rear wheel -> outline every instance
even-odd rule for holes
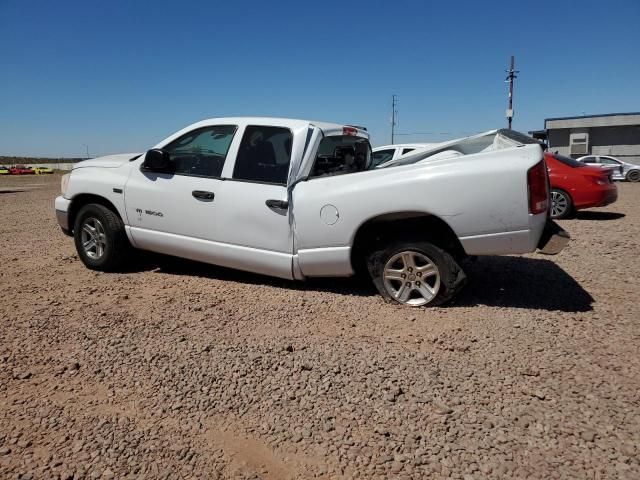
[[[552,189],[551,192],[552,207],[551,210],[551,218],[560,219],[568,217],[573,211],[573,207],[572,200],[568,193],[558,189]]]
[[[79,256],[83,263],[90,269],[104,271],[113,271],[118,269],[126,258],[131,248],[124,229],[124,224],[117,214],[100,204],[88,204],[81,208],[77,215],[74,226],[74,241]]]
[[[639,182],[640,180],[640,170],[632,170],[628,172],[627,171],[626,179],[631,182]]]
[[[375,286],[385,300],[411,306],[435,306],[443,304],[455,296],[462,287],[466,281],[466,276],[451,255],[433,244],[422,241],[396,241],[387,247],[370,254],[367,260],[367,265]]]

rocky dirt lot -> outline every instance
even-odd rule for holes
[[[385,304],[370,287],[352,280],[333,280],[296,284],[143,253],[125,274],[99,274],[82,267],[70,239],[59,232],[51,204],[60,184],[57,176],[0,179],[0,478],[186,478],[295,479],[299,478],[616,479],[640,479],[640,315],[638,311],[640,259],[640,184],[620,184],[620,201],[606,208],[587,211],[561,224],[574,236],[568,248],[555,258],[538,255],[484,258],[466,266],[471,282],[454,304],[443,308],[411,309]]]

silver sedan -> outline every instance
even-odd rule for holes
[[[632,182],[636,182],[640,181],[640,165],[629,163],[610,156],[601,156],[591,155],[578,158],[577,160],[584,163],[597,166],[601,166],[603,168],[612,170],[612,178],[615,180],[626,180]]]

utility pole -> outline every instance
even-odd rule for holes
[[[397,112],[396,108],[397,102],[397,95],[393,94],[395,95],[392,95],[392,107],[391,128],[391,144],[394,144],[395,134],[396,116]]]
[[[512,129],[513,109],[513,90],[514,80],[519,72],[515,70],[515,58],[512,54],[509,70],[505,70],[508,74],[506,79],[509,83],[508,108],[506,112],[506,116],[508,120],[508,129],[511,130]]]
[[[86,146],[86,159],[89,159],[89,146],[86,144],[82,144],[85,148]]]

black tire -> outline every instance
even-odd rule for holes
[[[438,247],[428,242],[420,240],[399,240],[392,243],[387,246],[369,254],[367,258],[367,265],[370,275],[377,290],[386,301],[399,303],[404,305],[417,306],[437,306],[446,303],[456,295],[466,283],[466,276],[461,268],[450,254]],[[393,296],[386,287],[383,273],[386,265],[403,252],[414,252],[425,257],[436,266],[439,274],[439,287],[434,296],[425,303],[419,304],[406,303]],[[421,280],[415,278],[412,280]]]
[[[640,170],[630,170],[626,175],[626,180],[630,182],[639,182],[640,180]]]
[[[558,189],[551,189],[551,199],[552,203],[551,214],[551,218],[556,219],[563,219],[568,217],[573,214],[573,202],[571,196],[566,192],[562,190]],[[557,205],[556,206],[556,201],[563,202]]]
[[[117,214],[105,206],[98,204],[87,204],[81,208],[76,217],[74,225],[74,241],[79,257],[86,267],[93,270],[104,271],[117,271],[126,260],[131,249],[122,221]],[[93,255],[83,247],[83,227],[88,226],[96,226],[96,220],[104,232],[104,244],[101,250],[101,256]]]

